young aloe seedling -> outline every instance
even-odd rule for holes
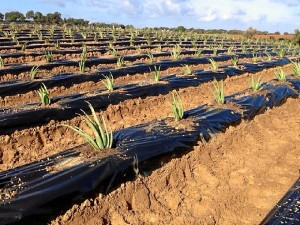
[[[61,124],[61,126],[64,126],[70,128],[81,136],[96,150],[101,150],[105,148],[111,148],[113,143],[113,137],[112,132],[108,129],[105,121],[103,115],[101,115],[101,119],[97,116],[93,107],[88,101],[87,103],[92,113],[92,117],[89,116],[85,111],[81,110],[83,114],[81,117],[82,119],[90,129],[94,135],[90,135],[79,127],[65,124]]]
[[[282,82],[286,81],[286,77],[284,72],[281,68],[280,70],[275,72],[276,78],[279,79],[277,80]]]
[[[4,61],[2,57],[0,57],[0,68],[4,67]]]
[[[181,48],[180,45],[177,45],[173,47],[171,52],[171,56],[174,60],[178,60],[180,57],[181,52]]]
[[[234,48],[234,46],[232,45],[227,49],[227,53],[230,54],[233,52]]]
[[[140,46],[136,46],[136,48],[135,49],[138,54],[141,54],[142,52],[142,50]]]
[[[60,43],[58,39],[57,39],[55,43],[55,49],[59,50],[58,49],[60,48]]]
[[[234,55],[232,58],[232,65],[235,67],[239,66],[238,65],[239,59],[237,55]]]
[[[118,51],[114,48],[116,47],[111,46],[113,47],[110,47],[109,52],[110,55],[117,56],[118,55]]]
[[[21,51],[25,52],[27,46],[26,43],[23,43],[21,47]]]
[[[185,65],[181,65],[183,66],[184,74],[185,75],[191,75],[192,73],[192,71],[188,64],[183,64]]]
[[[203,50],[199,48],[200,49],[196,49],[194,55],[196,57],[200,57],[202,53]]]
[[[162,46],[160,45],[158,45],[157,48],[159,52],[162,52]]]
[[[160,65],[157,69],[157,66],[154,66],[154,70],[152,73],[150,66],[149,69],[152,75],[153,80],[157,82],[160,80]]]
[[[152,41],[149,37],[146,41],[147,41],[147,45],[149,45],[149,47],[152,43]]]
[[[51,99],[49,95],[49,92],[46,86],[44,86],[46,85],[42,83],[42,85],[38,91],[39,96],[42,104],[43,106],[48,105],[51,103]]]
[[[176,121],[178,121],[182,119],[184,115],[184,111],[182,102],[180,97],[178,93],[177,92],[173,92],[172,95],[172,102],[170,102],[171,107],[173,115]]]
[[[261,90],[262,81],[261,79],[261,75],[255,82],[253,75],[249,81],[250,81],[250,87],[254,90],[259,91],[257,90]]]
[[[124,57],[119,57],[117,60],[117,67],[119,68],[125,66]]]
[[[44,56],[46,60],[48,63],[52,62],[52,52],[50,51],[45,51],[45,55]]]
[[[214,87],[214,91],[212,91],[215,101],[219,104],[224,104],[225,102],[224,90],[224,86],[223,81],[218,82],[217,80],[214,80],[213,87]]]
[[[297,62],[292,62],[293,66],[293,69],[292,67],[293,72],[296,76],[300,76],[300,65],[299,61]]]
[[[149,59],[151,63],[155,62],[155,59],[152,53],[150,52],[146,53],[146,54]]]
[[[30,72],[30,79],[34,80],[35,79],[37,74],[38,74],[39,70],[39,66],[33,66]]]
[[[109,76],[107,76],[103,75],[104,79],[105,77],[105,82],[103,79],[102,82],[106,87],[109,91],[113,91],[114,87],[114,79],[111,73],[111,71]]]
[[[211,69],[215,71],[219,70],[218,69],[218,65],[216,61],[212,58],[208,58],[208,62],[209,61],[211,65]]]
[[[255,63],[257,63],[257,53],[252,53],[252,61]]]
[[[270,53],[266,52],[265,54],[267,57],[268,61],[271,61],[272,59],[272,57]]]
[[[285,50],[282,48],[278,50],[277,55],[279,58],[283,58],[285,54]]]
[[[86,72],[85,71],[86,56],[86,51],[83,51],[81,55],[80,60],[78,63],[81,74],[82,73]]]

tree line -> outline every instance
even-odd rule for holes
[[[12,22],[20,22],[31,21],[35,22],[51,24],[55,24],[68,23],[76,25],[86,25],[90,22],[88,20],[71,18],[63,18],[61,17],[61,13],[57,12],[51,13],[44,15],[40,12],[34,12],[33,10],[29,10],[25,15],[19,11],[15,11],[7,12],[4,14],[0,12],[0,19],[1,21]]]

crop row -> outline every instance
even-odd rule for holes
[[[144,84],[144,85],[139,84],[135,85],[133,84],[117,86],[113,92],[107,92],[103,89],[93,91],[82,94],[75,94],[53,98],[51,102],[54,105],[50,107],[39,107],[41,103],[32,103],[25,105],[2,108],[0,123],[0,127],[4,128],[28,125],[34,125],[37,123],[44,123],[53,120],[64,120],[72,118],[80,109],[85,109],[84,105],[86,101],[91,102],[96,109],[104,109],[111,104],[117,104],[125,99],[142,97],[146,96],[164,94],[168,93],[172,90],[192,86],[197,86],[202,83],[214,80],[222,80],[229,76],[235,76],[244,73],[261,71],[267,68],[288,64],[288,60],[283,59],[271,62],[263,62],[259,64],[245,64],[243,70],[232,67],[223,68],[221,72],[202,71],[194,73],[194,76],[177,76],[173,75],[165,76],[157,80],[162,82]],[[45,94],[49,99],[47,89],[41,98],[43,104]],[[33,111],[37,115],[33,118],[32,116]],[[40,93],[43,93],[45,86]],[[300,67],[297,63],[294,65]]]

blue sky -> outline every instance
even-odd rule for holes
[[[0,0],[0,12],[4,12],[16,10],[25,13],[30,10],[39,11],[44,14],[57,11],[62,13],[62,17],[66,17],[83,18],[95,22],[103,22],[110,23],[114,22],[124,24],[131,24],[138,28],[159,26],[174,27],[182,25],[188,28],[192,27],[196,28],[213,29],[238,29],[245,30],[249,27],[252,26],[259,30],[273,32],[277,31],[284,32],[294,32],[295,29],[300,28],[300,0],[212,0],[208,1],[200,0]]]

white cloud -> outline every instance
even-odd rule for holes
[[[92,12],[83,16],[97,18],[97,12],[100,18],[114,19],[112,22],[124,23],[142,26],[170,26],[183,25],[189,27],[202,27],[209,24],[218,24],[219,27],[228,27],[230,22],[233,29],[244,29],[251,26],[268,31],[268,27],[300,27],[299,18],[300,5],[299,0],[215,0],[211,1],[195,0],[104,0],[67,0],[67,2],[77,1],[77,4],[81,4],[85,8],[85,12]],[[63,7],[65,1],[53,0],[52,4],[61,4]],[[241,27],[233,27],[237,24]],[[51,0],[41,0],[49,2]],[[82,17],[80,14],[78,17]]]
[[[66,7],[66,3],[71,3],[69,2],[73,3],[77,3],[77,0],[42,0],[42,2],[48,4],[52,4],[56,5],[60,7]]]

